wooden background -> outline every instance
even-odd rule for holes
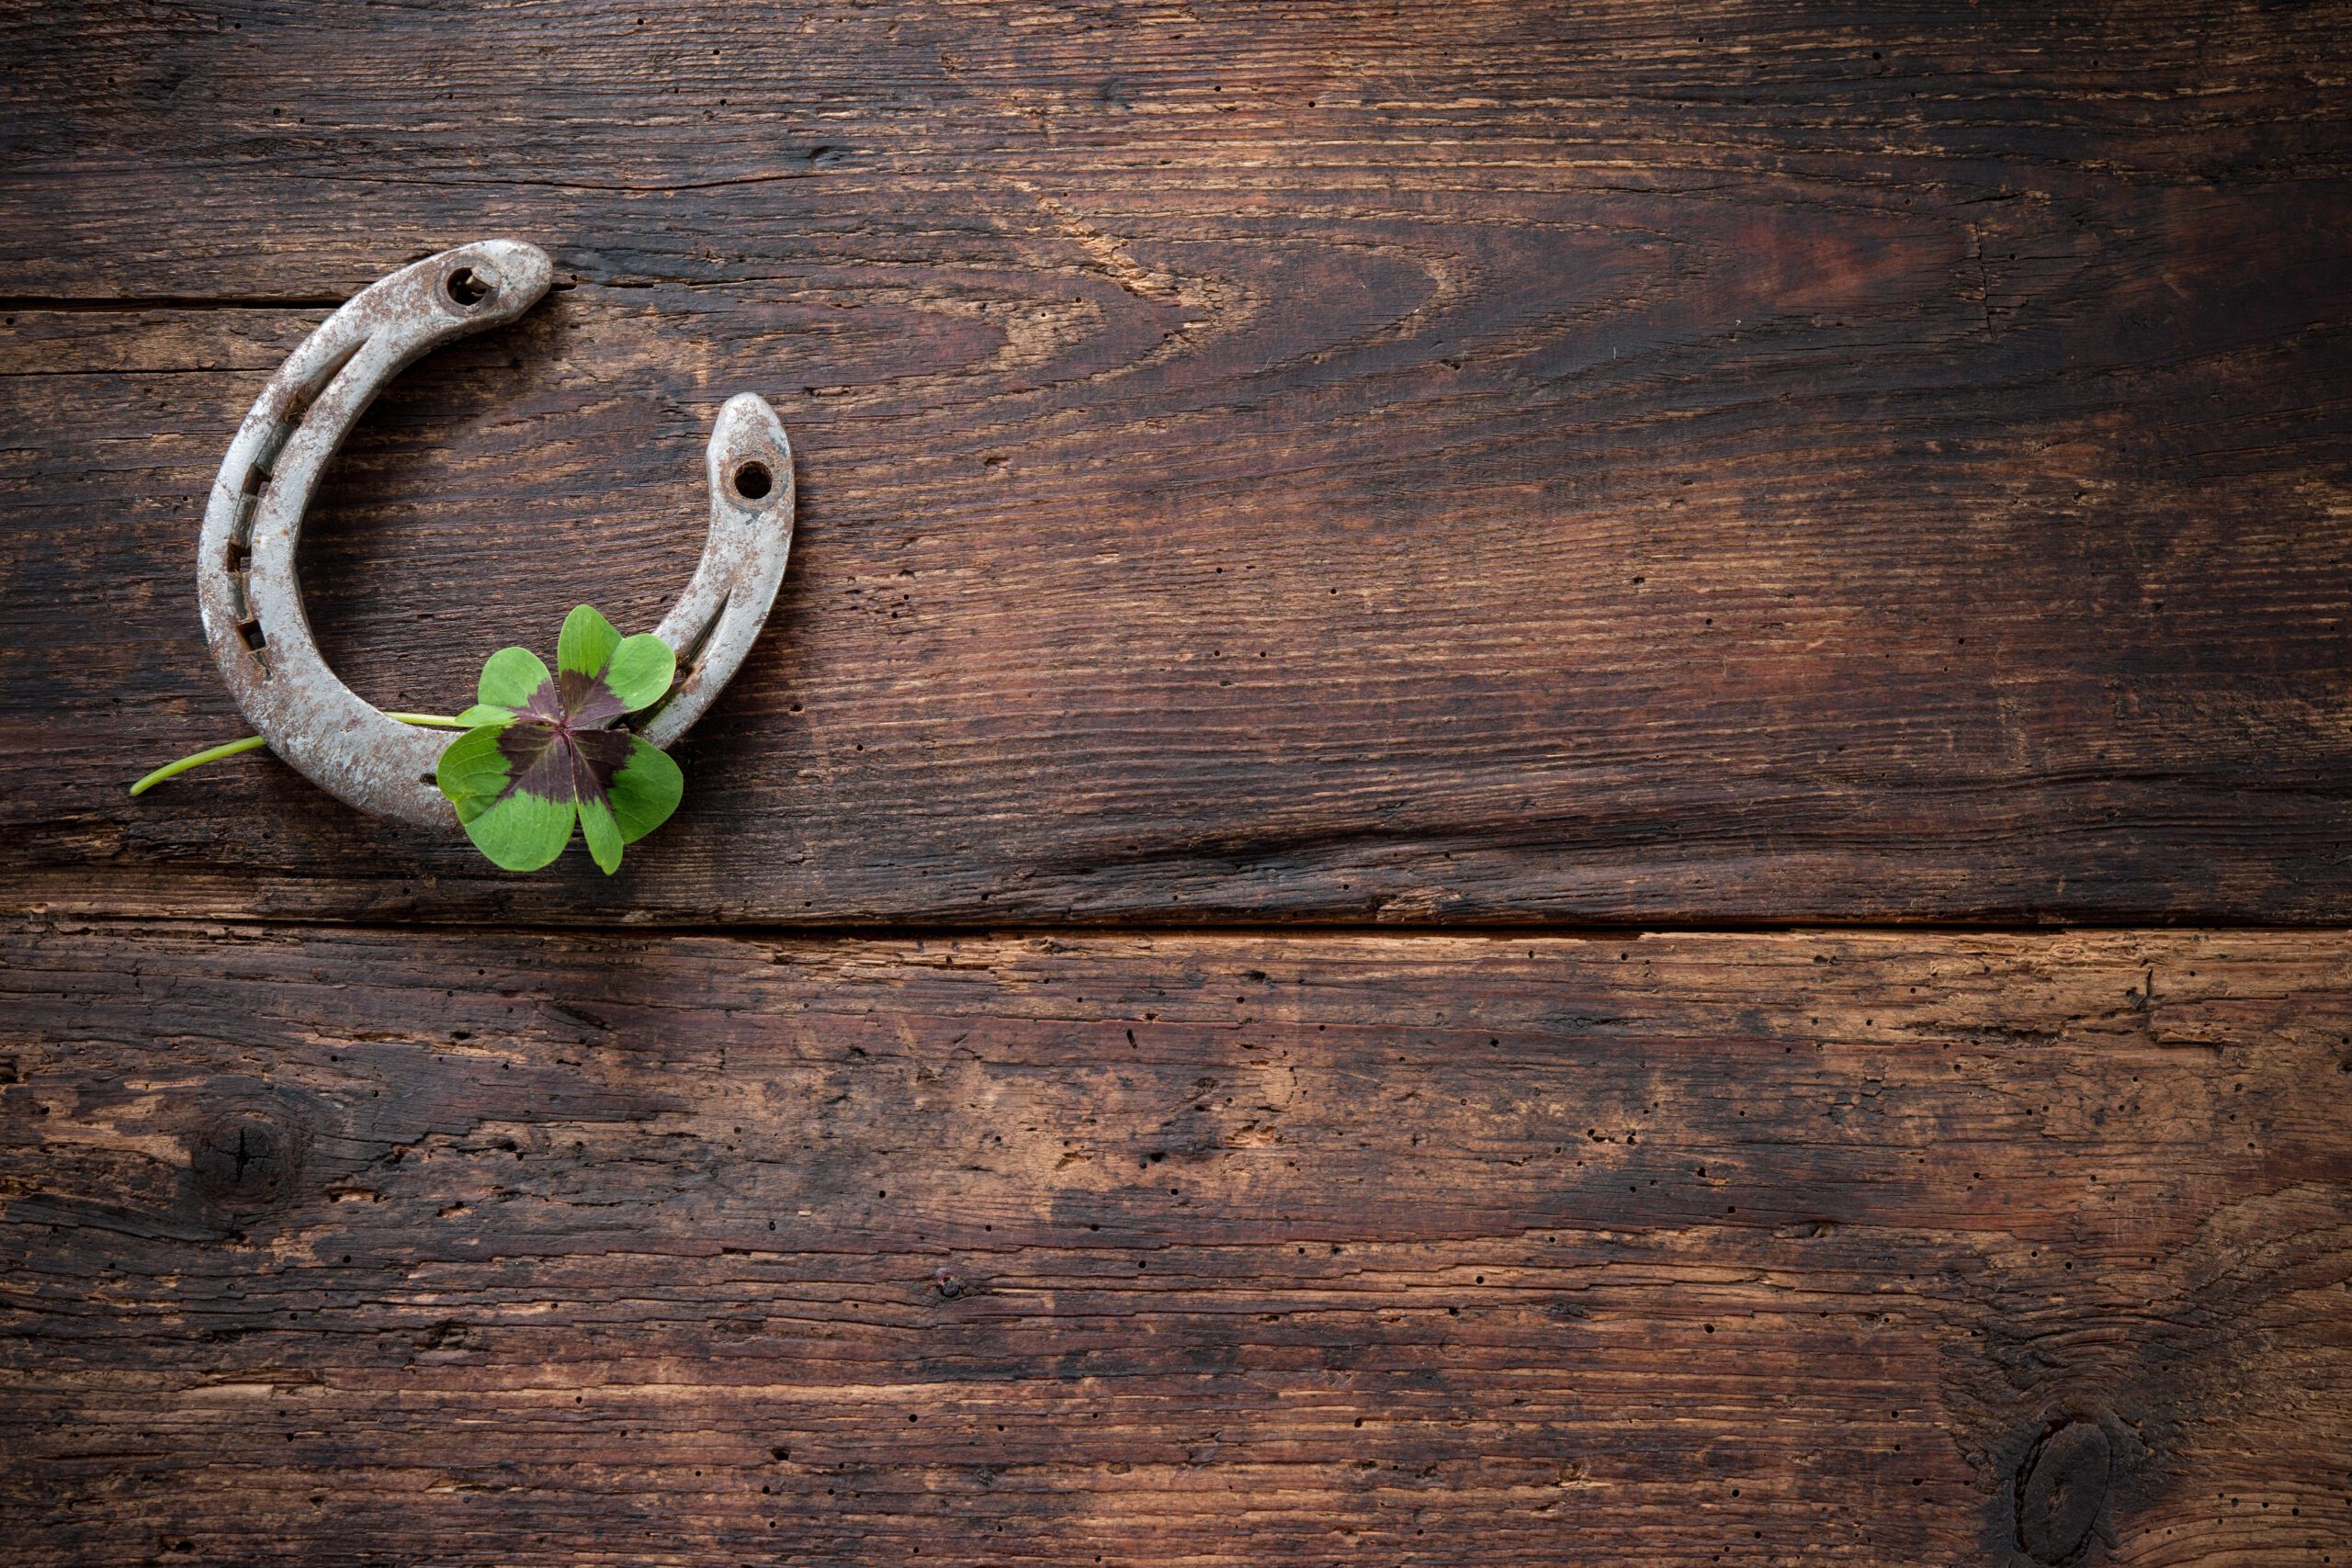
[[[0,1554],[12,1563],[2116,1563],[2352,1564],[2352,11],[2335,4],[1859,6],[998,4],[0,5]],[[378,704],[447,710],[502,643],[544,643],[574,601],[650,626],[700,550],[702,441],[733,391],[774,400],[801,456],[795,560],[763,646],[681,750],[686,806],[609,881],[577,853],[533,878],[348,812],[267,758],[243,758],[129,800],[130,777],[240,728],[197,625],[191,557],[212,471],[261,382],[334,304],[413,257],[492,233],[546,246],[560,288],[521,322],[424,361],[370,412],[314,508],[302,566],[322,644]]]

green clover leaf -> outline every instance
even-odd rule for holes
[[[650,834],[672,815],[683,795],[684,775],[670,756],[617,725],[627,715],[650,707],[668,694],[675,676],[674,650],[651,634],[624,637],[592,606],[582,604],[569,614],[559,637],[556,671],[522,647],[502,649],[484,663],[474,705],[458,717],[470,727],[441,756],[435,778],[472,842],[494,863],[512,872],[537,870],[560,856],[577,823],[597,865],[609,875],[620,866],[624,846]]]

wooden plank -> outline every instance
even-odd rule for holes
[[[0,1420],[12,1436],[0,1480],[10,1562],[878,1562],[1940,1563],[2058,1561],[2083,1531],[2107,1563],[2317,1564],[2352,1554],[2343,1457],[2352,1435],[2352,934],[1690,935],[1613,939],[1149,936],[862,942],[99,924],[12,933],[0,1010]]]
[[[1216,8],[855,6],[801,16],[706,4],[476,10],[229,7],[220,20],[105,6],[18,11],[0,113],[0,262],[14,297],[1,315],[0,902],[17,910],[822,924],[1225,919],[1569,921],[2343,919],[2350,916],[2352,369],[2352,29],[2338,8],[2226,6],[2200,29],[2166,6],[1686,15],[1648,5]],[[132,804],[128,778],[237,727],[198,636],[188,556],[211,471],[251,394],[327,304],[413,254],[490,231],[545,242],[573,285],[508,333],[436,355],[386,399],[341,464],[305,557],[321,637],[358,690],[383,704],[448,705],[501,642],[541,641],[576,599],[650,625],[692,564],[705,423],[733,389],[775,397],[803,453],[801,542],[770,641],[687,750],[687,807],[610,886],[580,864],[528,882],[352,816],[262,759]]]

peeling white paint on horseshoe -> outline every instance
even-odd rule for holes
[[[516,319],[545,295],[554,276],[549,257],[533,244],[486,239],[428,257],[379,280],[338,309],[295,351],[262,392],[233,439],[211,491],[198,558],[198,591],[206,634],[221,672],[244,716],[275,753],[319,786],[368,813],[425,827],[455,829],[455,812],[434,783],[435,762],[454,736],[398,722],[352,692],[326,665],[310,631],[295,568],[303,513],[319,478],[366,408],[395,375],[435,346]],[[790,447],[781,423],[764,400],[745,392],[721,408],[707,451],[711,517],[702,559],[680,601],[654,631],[678,653],[678,682],[639,730],[651,743],[667,749],[695,722],[741,666],[766,619],[785,573],[794,523],[795,490]]]

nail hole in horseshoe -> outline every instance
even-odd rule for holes
[[[450,299],[462,308],[470,309],[481,303],[492,292],[491,287],[469,267],[459,267],[449,275],[444,287]]]
[[[747,461],[737,468],[733,476],[734,488],[740,495],[748,500],[759,500],[768,495],[773,486],[773,476],[765,465],[757,461]]]

